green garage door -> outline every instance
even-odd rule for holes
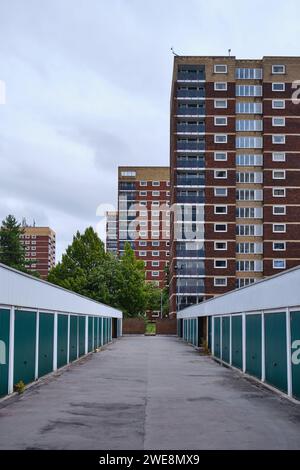
[[[68,337],[68,316],[66,315],[60,314],[58,315],[57,336],[57,367],[59,368],[67,364],[67,359]]]
[[[242,369],[243,354],[242,353],[242,316],[240,315],[238,316],[232,316],[232,365],[240,369]]]
[[[93,349],[93,317],[88,317],[88,352],[91,352]]]
[[[84,316],[79,316],[79,356],[83,356],[85,353],[85,329],[86,317]]]
[[[106,344],[107,342],[107,319],[105,318],[103,318],[103,343]]]
[[[266,381],[270,384],[283,391],[287,392],[287,354],[286,331],[286,313],[271,313],[269,314],[265,314],[265,343],[266,365]]]
[[[291,312],[291,341],[292,351],[291,350],[292,357],[292,372],[293,392],[293,396],[298,399],[300,399],[300,312]]]
[[[8,392],[8,378],[9,356],[9,345],[10,323],[10,311],[5,309],[0,309],[0,396],[5,396]]]
[[[99,317],[99,346],[102,346],[102,328],[103,330],[102,322],[102,318]]]
[[[97,347],[97,343],[98,331],[98,318],[96,317],[94,317],[94,349],[98,348]]]
[[[32,312],[17,310],[15,313],[15,333],[14,356],[14,384],[22,381],[26,384],[35,380],[35,358],[36,336],[36,313]]]
[[[212,317],[210,316],[207,321],[208,321],[208,348],[211,352],[212,342]]]
[[[220,352],[221,352],[220,347],[220,317],[216,318],[214,318],[214,355],[219,358],[221,357]]]
[[[261,379],[262,369],[261,370],[262,360],[262,318],[260,314],[256,314],[254,315],[247,315],[246,318],[246,372],[249,374]]]
[[[78,336],[78,316],[72,315],[70,317],[70,336],[69,355],[69,359],[71,362],[77,359]]]
[[[230,318],[228,317],[223,317],[222,320],[222,360],[227,363],[231,362],[230,361]]]
[[[49,373],[53,370],[53,353],[54,331],[54,314],[46,313],[39,313],[39,355],[38,372],[38,376],[40,377]]]

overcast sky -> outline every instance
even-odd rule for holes
[[[278,1],[156,0],[0,0],[0,79],[6,83],[6,105],[0,105],[0,219],[11,213],[32,223],[34,218],[37,225],[49,225],[57,232],[57,254],[59,258],[77,230],[92,225],[96,228],[102,217],[96,212],[99,204],[116,205],[117,165],[167,165],[169,160],[169,105],[172,68],[171,45],[179,55],[226,55],[229,47],[238,58],[259,58],[264,55],[299,55],[299,1]]]

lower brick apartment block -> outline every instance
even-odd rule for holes
[[[39,273],[42,279],[46,279],[51,268],[55,266],[56,238],[55,232],[50,227],[45,227],[25,226],[23,228],[24,232],[21,236],[21,241],[25,251],[25,260],[29,263],[27,267],[28,271],[35,271]]]

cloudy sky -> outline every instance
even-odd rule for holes
[[[101,207],[116,204],[117,165],[168,165],[170,83],[172,70],[171,45],[181,55],[226,55],[229,47],[238,58],[259,58],[264,55],[299,55],[298,32],[299,0],[271,1],[163,0],[0,0],[0,79],[6,84],[6,105],[0,105],[0,219],[11,213],[32,223],[34,218],[38,225],[50,225],[57,233],[57,258],[70,242],[75,231],[93,224],[103,238]]]

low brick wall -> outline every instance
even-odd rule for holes
[[[124,318],[123,321],[123,334],[144,334],[145,332],[145,323],[143,319],[137,318]]]
[[[176,335],[177,333],[177,320],[175,319],[163,319],[161,320],[157,320],[156,323],[156,334],[165,335]]]

